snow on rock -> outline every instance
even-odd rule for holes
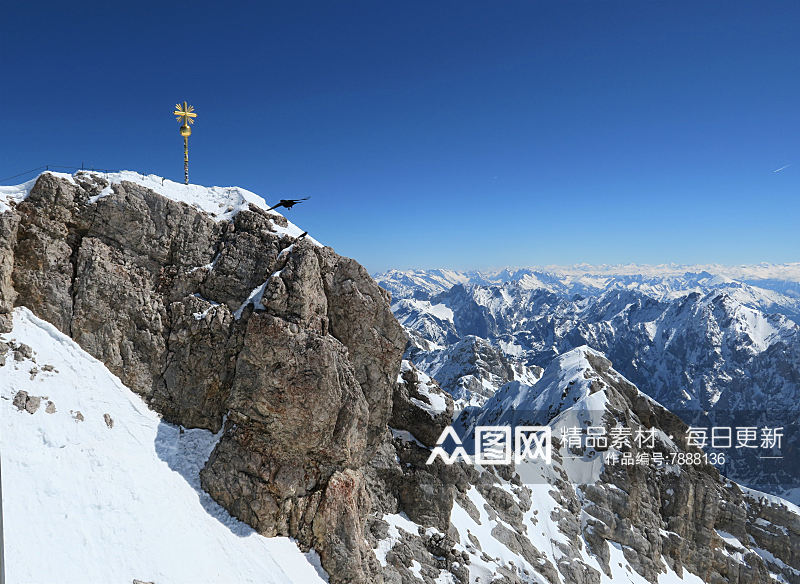
[[[254,311],[263,310],[261,303],[262,298],[269,280],[268,280],[253,289],[248,297],[234,313],[235,320],[239,320],[247,306],[251,304],[254,306]]]
[[[0,186],[0,213],[7,211],[11,203],[17,203],[23,200],[27,197],[36,181],[36,179],[32,179],[22,184],[13,186]]]
[[[7,186],[0,186],[0,214],[8,210],[11,204],[15,204],[25,199],[29,194],[38,179],[38,175],[37,177],[19,185]],[[74,183],[72,175],[62,173],[50,172],[49,174],[66,179]]]
[[[513,526],[505,522],[476,487],[470,487],[465,497],[477,513],[477,517],[465,508],[466,501],[454,503],[451,515],[451,523],[458,535],[457,551],[468,553],[469,583],[474,584],[493,581],[503,569],[516,574],[524,582],[546,583],[550,580],[544,576],[547,572],[545,568],[578,561],[593,570],[600,584],[632,583],[637,584],[652,584],[637,572],[625,556],[622,545],[613,541],[607,542],[609,555],[609,575],[599,560],[589,549],[584,535],[578,536],[582,543],[577,549],[572,548],[570,557],[564,553],[574,535],[566,535],[554,519],[566,511],[554,486],[558,481],[559,472],[557,466],[537,465],[527,473],[530,479],[532,471],[539,474],[537,481],[527,483],[524,488],[505,482],[497,483],[498,487],[506,491],[517,505],[521,502],[519,495],[525,488],[530,490],[530,500],[535,503],[524,513],[522,524],[527,539],[540,555],[536,561],[524,557],[515,546],[509,547],[509,539],[501,534],[513,531]],[[684,569],[681,578],[663,559],[657,579],[657,584],[700,584],[704,580]],[[474,542],[478,542],[480,548],[475,547]]]
[[[800,516],[800,507],[793,502],[781,497],[744,486],[740,484],[737,484],[738,488],[748,497],[753,499],[763,504],[766,504],[783,508],[787,511]]]
[[[90,199],[88,203],[93,204],[113,193],[113,185],[128,182],[138,184],[174,201],[183,202],[199,210],[207,213],[217,221],[228,221],[241,211],[253,207],[259,208],[275,216],[283,216],[275,210],[269,210],[269,205],[261,196],[240,187],[209,187],[191,184],[187,185],[154,175],[146,175],[132,171],[122,171],[109,173],[93,171],[79,171],[72,175],[47,171],[49,174],[75,182],[75,177],[95,176],[103,179],[109,183],[101,192]],[[8,203],[21,201],[28,195],[39,177],[19,185],[13,186],[0,186],[0,213],[8,210]],[[274,225],[275,232],[298,238],[304,231],[287,219],[287,226]],[[317,245],[323,245],[309,236],[305,238]]]
[[[265,538],[230,516],[200,489],[198,474],[218,438],[206,430],[185,430],[166,424],[99,362],[81,350],[74,342],[24,308],[15,309],[13,330],[2,339],[26,344],[33,348],[33,361],[8,358],[0,371],[0,434],[4,448],[2,482],[7,581],[36,584],[150,581],[160,583],[310,583],[327,581],[315,553],[303,554],[288,538]],[[14,406],[14,399],[21,390],[41,399],[33,413]]]
[[[388,523],[389,527],[387,537],[378,541],[377,547],[373,549],[374,554],[383,567],[388,565],[386,557],[388,553],[401,538],[399,529],[409,534],[417,534],[420,526],[412,521],[403,513],[398,514],[384,514],[382,519]]]
[[[414,397],[409,398],[411,402],[434,418],[447,411],[447,403],[445,398],[436,386],[434,381],[424,371],[416,370],[418,381],[417,391],[426,398],[427,402]],[[412,370],[412,366],[409,361],[403,360],[401,367],[401,373]]]

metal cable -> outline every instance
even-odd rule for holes
[[[103,169],[87,168],[84,166],[54,165],[45,165],[11,176],[3,178],[0,178],[0,183],[29,174],[43,170],[46,171],[52,169],[58,169],[78,171],[83,170],[89,172],[117,172],[116,170],[108,169]]]

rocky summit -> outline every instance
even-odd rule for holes
[[[180,185],[151,176],[81,172],[72,175],[44,174],[20,187],[0,189],[0,404],[3,408],[3,474],[23,482],[67,455],[88,457],[104,440],[122,452],[100,482],[83,484],[84,474],[50,474],[46,488],[20,490],[18,497],[48,497],[65,484],[75,485],[99,520],[82,524],[87,538],[102,547],[104,523],[124,501],[99,502],[118,481],[139,485],[144,471],[170,487],[165,494],[187,491],[198,514],[208,514],[239,539],[292,537],[305,555],[271,546],[240,548],[241,562],[265,559],[246,575],[208,571],[208,582],[304,582],[321,577],[333,583],[445,583],[800,582],[800,509],[779,498],[740,487],[707,464],[621,467],[605,463],[602,451],[578,458],[558,431],[587,412],[593,425],[653,430],[661,455],[695,452],[680,436],[687,425],[621,374],[604,354],[580,344],[524,362],[498,349],[487,310],[468,315],[463,306],[482,305],[459,290],[409,298],[400,309],[413,332],[409,336],[392,313],[389,296],[358,263],[315,241],[248,191]],[[450,465],[432,454],[451,423],[466,442],[479,426],[498,423],[547,425],[554,433],[551,464],[477,465],[463,458]],[[190,582],[190,570],[153,577],[145,560],[129,569],[131,556],[149,542],[131,541],[130,556],[89,546],[71,549],[70,563],[108,564],[108,576],[121,581]],[[6,537],[16,554],[6,556],[10,581],[37,581],[38,567],[31,550],[52,544],[22,530],[23,512],[6,522]],[[148,533],[148,514],[129,513],[131,533]],[[770,320],[784,341],[795,330],[785,317]],[[289,571],[289,562],[312,562],[314,551],[321,565],[310,571]],[[671,309],[654,301],[627,309],[662,314]],[[127,498],[147,501],[151,485],[145,484]],[[92,374],[67,385],[68,368]],[[708,299],[709,310],[723,310],[726,300]],[[126,468],[155,451],[159,458]],[[39,506],[24,506],[33,523]],[[438,381],[462,398],[457,404]],[[6,459],[6,448],[26,455]]]

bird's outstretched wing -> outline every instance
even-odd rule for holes
[[[269,208],[268,210],[272,210],[280,207],[284,207],[290,209],[295,205],[303,201],[310,199],[310,197],[303,197],[305,198],[295,199],[281,200],[275,205]]]

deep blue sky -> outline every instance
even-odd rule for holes
[[[0,178],[47,163],[139,170],[182,180],[182,144],[172,112],[174,102],[188,98],[200,114],[190,144],[192,183],[242,186],[272,199],[302,194],[313,198],[289,213],[290,218],[339,252],[357,258],[372,271],[393,267],[481,267],[522,264],[800,261],[800,2],[604,2],[336,1],[315,2],[203,3],[16,3],[4,5],[0,41]]]

